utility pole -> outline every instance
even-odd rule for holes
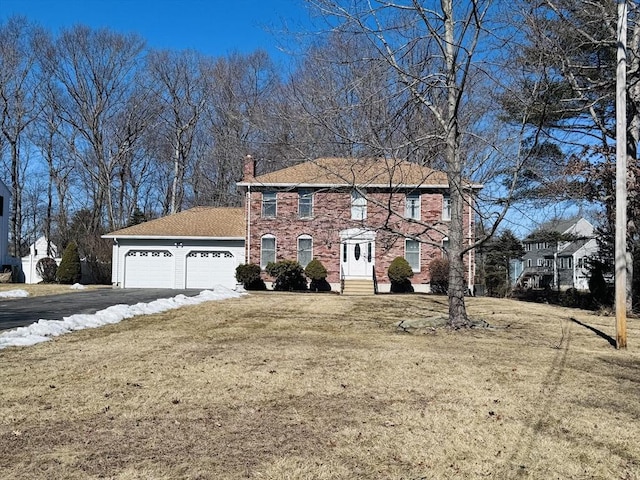
[[[626,329],[627,269],[626,240],[627,218],[627,160],[626,81],[627,0],[617,0],[618,21],[617,26],[617,59],[616,82],[616,212],[615,255],[615,300],[616,322],[616,349],[627,348]]]

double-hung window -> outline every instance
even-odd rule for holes
[[[262,269],[266,268],[268,263],[276,261],[276,238],[272,235],[266,235],[261,238],[261,246],[260,265]]]
[[[410,239],[406,239],[405,244],[405,258],[411,267],[414,272],[420,271],[420,244],[418,241]]]
[[[443,195],[443,203],[442,216],[442,220],[447,220],[445,221],[451,220],[451,201],[450,196],[446,195]]]
[[[354,189],[351,193],[351,216],[352,220],[362,220],[366,219],[367,215],[367,200],[363,192]]]
[[[405,200],[405,218],[409,219],[420,220],[420,193],[407,193]]]
[[[277,210],[277,192],[267,191],[262,193],[262,217],[275,218]]]
[[[298,214],[299,218],[311,218],[313,215],[313,194],[311,190],[299,190],[298,197]]]
[[[308,235],[303,235],[298,238],[298,245],[297,252],[298,262],[303,268],[306,267],[309,262],[311,262],[313,254],[313,244],[312,237]]]

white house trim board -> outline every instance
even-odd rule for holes
[[[0,179],[0,270],[3,265],[9,265],[13,263],[8,253],[9,222],[9,207],[11,195],[9,190]]]

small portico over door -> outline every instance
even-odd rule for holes
[[[371,278],[375,264],[375,244],[376,232],[362,229],[348,229],[340,232],[341,244],[341,271],[345,278]]]

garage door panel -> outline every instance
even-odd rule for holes
[[[186,260],[186,288],[213,288],[217,285],[221,285],[229,288],[235,287],[235,258],[231,252],[227,251],[192,251],[188,253]]]
[[[174,259],[172,253],[167,250],[144,250],[131,250],[125,254],[125,277],[124,286],[127,288],[174,288]]]

